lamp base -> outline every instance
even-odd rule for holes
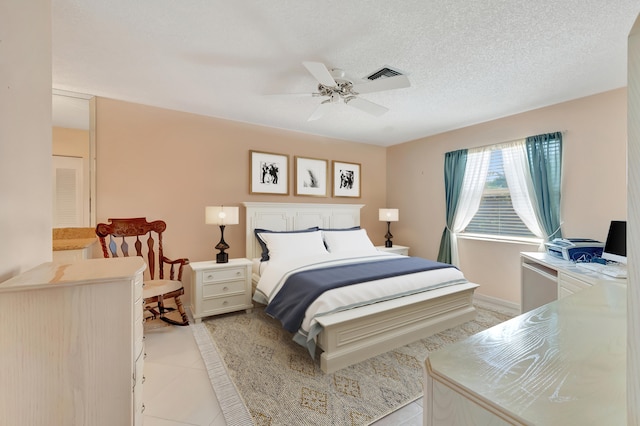
[[[392,247],[392,243],[391,238],[393,238],[393,236],[390,231],[390,222],[387,222],[387,232],[385,236],[386,240],[385,242],[385,246],[386,248],[390,248]]]
[[[224,240],[224,233],[225,225],[220,225],[221,236],[221,240],[220,241],[214,248],[219,250],[219,252],[216,256],[216,263],[228,263],[228,254],[224,251],[229,248],[229,246]]]
[[[216,263],[228,263],[228,254],[222,251],[220,251],[216,256]]]

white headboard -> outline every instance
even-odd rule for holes
[[[283,231],[298,230],[316,226],[323,228],[346,228],[360,225],[360,211],[364,204],[338,204],[292,203],[243,202],[246,209],[246,257],[250,259],[261,257],[261,248],[254,234],[254,228],[267,229],[277,231]]]

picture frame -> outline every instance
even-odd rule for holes
[[[264,194],[285,195],[289,195],[289,156],[285,154],[281,154],[251,150],[249,151],[250,163],[250,186],[249,190],[250,194]]]
[[[332,193],[333,197],[344,197],[361,198],[361,165],[358,163],[354,163],[338,161],[332,161],[333,190]]]
[[[328,192],[328,161],[324,159],[311,158],[296,156],[294,157],[295,173],[294,195],[323,197],[326,197]]]

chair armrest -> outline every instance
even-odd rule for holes
[[[170,264],[170,275],[169,280],[176,280],[181,281],[182,277],[183,269],[185,265],[189,264],[189,259],[183,258],[172,260],[164,256],[163,255],[162,260],[163,264],[164,263]],[[174,278],[175,274],[175,268],[174,270],[175,265],[179,265],[178,268],[177,278]]]

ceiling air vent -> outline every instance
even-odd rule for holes
[[[388,66],[384,66],[384,67],[376,71],[365,77],[366,79],[373,80],[401,75],[405,75],[406,73],[397,69],[392,68]]]

